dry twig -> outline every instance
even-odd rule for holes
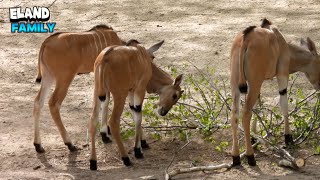
[[[224,163],[217,165],[203,166],[199,166],[195,167],[187,168],[176,169],[170,172],[168,172],[169,165],[167,168],[165,172],[165,178],[166,180],[170,180],[173,177],[179,174],[189,173],[193,172],[204,171],[211,171],[220,169],[224,169],[224,168],[228,169],[232,168],[232,163]],[[240,154],[240,159],[243,159],[245,156],[245,152],[244,152]],[[260,142],[259,141],[255,143],[254,142],[253,147],[257,147],[258,146]],[[171,167],[171,165],[173,161],[171,161],[170,165]],[[174,157],[175,157],[177,153],[176,153]]]
[[[54,0],[48,7],[49,8],[58,0]]]
[[[182,146],[179,150],[177,150],[172,158],[172,159],[167,167],[165,171],[166,176],[167,178],[168,170],[172,164],[176,157],[178,153],[188,145],[190,144],[190,141],[188,137],[188,133],[186,133],[187,141],[187,143]]]
[[[260,144],[267,144],[271,146],[272,146],[275,151],[280,154],[280,156],[285,159],[283,159],[279,161],[279,165],[281,166],[290,167],[294,169],[298,169],[304,166],[305,164],[305,159],[301,158],[295,158],[288,153],[286,150],[273,145],[267,138],[268,134],[263,137],[260,137],[256,135],[250,135],[258,140],[257,141],[257,142],[253,144],[253,148],[257,147]],[[228,169],[232,168],[232,163],[221,163],[223,164],[216,165],[204,166],[200,166],[188,168],[176,169],[170,172],[168,172],[169,165],[165,172],[165,179],[168,180],[177,175],[180,174],[195,172],[200,171],[211,171],[225,168]],[[241,160],[245,156],[245,152],[241,153],[240,158]],[[240,126],[239,128],[243,133],[243,130]],[[173,159],[170,164],[171,167],[171,165],[173,161]],[[176,153],[174,157],[176,156],[177,152]]]
[[[289,152],[282,148],[280,148],[274,145],[265,137],[260,137],[254,134],[251,134],[251,136],[258,140],[258,142],[265,144],[267,144],[272,147],[272,149],[276,151],[280,156],[281,157],[285,159],[280,160],[279,163],[280,166],[290,167],[294,169],[298,169],[304,166],[305,164],[305,160],[302,158],[294,158]],[[243,133],[243,130],[240,126],[239,128]]]

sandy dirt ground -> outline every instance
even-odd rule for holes
[[[279,27],[288,40],[296,41],[301,37],[310,37],[316,42],[316,46],[320,49],[320,18],[320,4],[318,0],[271,0],[267,1],[259,0],[255,1],[251,0],[186,0],[182,1],[164,0],[119,0],[115,1],[89,0],[78,1],[74,0],[36,0],[32,1],[20,0],[0,0],[0,154],[0,179],[164,179],[164,171],[171,159],[174,152],[185,143],[171,137],[165,138],[159,141],[148,138],[151,146],[150,150],[144,151],[146,157],[142,160],[135,159],[131,152],[130,156],[134,164],[132,167],[126,167],[119,161],[117,148],[115,144],[98,144],[98,171],[89,171],[89,151],[87,147],[82,147],[86,142],[86,125],[89,118],[92,104],[93,80],[93,73],[76,77],[61,108],[61,114],[65,125],[74,143],[83,149],[76,153],[70,153],[65,146],[50,115],[47,103],[43,109],[41,126],[42,140],[46,153],[41,155],[36,153],[33,146],[33,122],[32,113],[34,97],[39,89],[39,85],[34,83],[36,74],[38,52],[41,44],[48,34],[14,34],[10,33],[9,13],[8,8],[18,5],[23,7],[42,6],[50,6],[51,16],[50,21],[57,22],[55,31],[84,31],[100,23],[111,25],[123,39],[137,39],[148,46],[164,38],[165,44],[157,53],[156,63],[161,66],[177,66],[178,72],[193,73],[194,69],[183,69],[181,65],[185,64],[188,60],[194,62],[200,69],[209,66],[213,67],[221,77],[227,79],[229,75],[229,55],[230,47],[233,37],[241,30],[250,25],[258,25],[261,18],[266,17]],[[320,157],[314,157],[308,158],[307,166],[298,172],[276,166],[276,158],[268,153],[257,153],[257,167],[250,167],[244,162],[242,167],[229,170],[222,170],[211,172],[202,172],[176,176],[174,179],[310,179],[320,179]],[[196,160],[200,165],[217,164],[231,161],[229,148],[226,153],[218,153],[213,146],[195,138],[190,145],[183,149],[174,163],[174,167],[188,167]],[[215,139],[231,139],[219,132],[215,134]],[[300,83],[306,90],[312,90],[311,85],[304,81]],[[301,149],[298,154],[305,156],[311,153],[308,149]],[[133,148],[133,138],[126,142],[128,149]],[[270,95],[268,90],[265,95]]]

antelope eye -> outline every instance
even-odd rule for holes
[[[175,98],[176,100],[177,96],[175,93],[172,97],[173,97],[174,100]]]

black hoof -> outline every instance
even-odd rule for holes
[[[247,93],[248,89],[248,88],[247,84],[241,84],[240,86],[239,84],[239,89],[240,93],[245,94]]]
[[[235,167],[233,166],[237,166],[241,165],[241,163],[240,156],[232,156],[233,160],[233,162],[232,166]]]
[[[69,151],[74,152],[78,150],[78,148],[71,143],[66,143],[64,144],[68,147]]]
[[[34,143],[35,148],[36,152],[40,153],[44,153],[45,151],[43,147],[42,148],[41,144],[38,144]]]
[[[134,153],[136,158],[138,159],[142,159],[144,157],[142,151],[141,153],[141,149],[139,148],[134,148]]]
[[[257,142],[256,138],[252,137],[251,138],[251,145],[255,144]]]
[[[100,132],[101,137],[104,144],[106,144],[112,142],[110,138],[109,138],[105,132]]]
[[[97,161],[95,160],[90,160],[90,170],[97,170]]]
[[[292,134],[286,134],[285,137],[285,145],[288,146],[292,146],[294,144],[293,139],[293,138]]]
[[[147,144],[146,140],[141,140],[141,147],[144,149],[148,149],[151,147]]]
[[[123,164],[126,166],[130,166],[131,165],[131,161],[130,161],[129,157],[122,157]]]
[[[41,78],[36,78],[35,82],[38,83],[42,82],[41,81]]]
[[[250,166],[256,166],[256,161],[254,155],[246,155],[248,163]]]

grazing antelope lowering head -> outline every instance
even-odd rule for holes
[[[290,55],[290,66],[289,70],[291,74],[292,73],[299,71],[304,73],[309,81],[313,86],[314,90],[319,90],[320,88],[320,57],[317,52],[317,50],[315,46],[315,44],[308,36],[306,40],[305,40],[301,38],[300,42],[300,46],[299,46],[289,43]]]
[[[182,90],[181,89],[179,85],[180,85],[182,77],[182,75],[181,75],[177,77],[177,79],[174,84],[167,85],[167,86],[162,88],[159,93],[159,102],[157,103],[158,107],[158,114],[162,116],[164,116],[167,114],[174,104],[176,104],[179,99],[184,91]]]
[[[264,18],[261,27],[250,26],[236,36],[233,42],[231,50],[231,91],[233,100],[231,122],[232,126],[233,138],[232,154],[233,158],[233,165],[237,165],[241,164],[239,154],[239,149],[237,133],[239,114],[239,105],[240,93],[248,93],[243,109],[242,120],[245,136],[246,153],[249,165],[256,165],[253,149],[250,142],[250,121],[252,114],[252,109],[260,93],[261,86],[264,80],[276,76],[277,78],[280,97],[280,105],[285,126],[284,130],[285,134],[285,141],[286,145],[292,144],[293,140],[291,131],[289,127],[288,113],[287,86],[289,73],[293,73],[299,71],[304,72],[309,80],[316,90],[319,90],[320,74],[320,61],[314,44],[308,37],[306,41],[301,41],[301,44],[307,48],[297,46],[292,44],[288,44],[283,36],[276,27],[271,26],[271,22]],[[253,126],[254,131],[257,129]]]
[[[55,89],[49,101],[50,112],[55,123],[56,124],[64,142],[68,147],[70,151],[75,151],[76,147],[72,143],[70,138],[61,120],[60,111],[60,107],[67,93],[69,86],[76,75],[86,73],[92,72],[93,70],[95,60],[99,53],[106,47],[110,45],[120,45],[125,43],[117,36],[115,31],[110,27],[103,25],[98,25],[86,32],[68,33],[70,32],[62,33],[56,33],[50,36],[42,43],[39,54],[38,65],[38,71],[37,82],[41,82],[41,87],[35,99],[34,104],[33,117],[34,115],[34,144],[36,151],[40,153],[44,152],[44,149],[41,144],[40,133],[40,116],[41,108],[43,107],[45,99],[49,92],[51,86],[55,81]]]
[[[162,116],[164,116],[167,114],[174,104],[176,104],[179,99],[184,91],[180,89],[180,83],[182,82],[183,76],[182,74],[179,75],[173,83],[173,81],[168,74],[161,69],[157,67],[154,63],[151,64],[152,68],[152,76],[147,86],[147,92],[150,93],[154,93],[159,94],[159,101],[156,105],[158,106],[158,114]]]
[[[145,140],[143,140],[141,123],[142,119],[142,106],[146,92],[160,94],[159,110],[158,111],[160,115],[164,116],[178,100],[183,92],[180,87],[183,75],[179,75],[173,82],[169,74],[157,67],[153,62],[154,52],[159,49],[163,42],[158,43],[147,49],[140,45],[138,41],[134,40],[130,40],[126,46],[114,46],[108,47],[101,52],[98,56],[95,63],[95,74],[94,103],[93,112],[89,123],[89,127],[91,140],[90,170],[97,170],[97,160],[95,146],[96,125],[100,108],[100,100],[107,104],[109,103],[110,93],[112,94],[114,103],[111,117],[108,123],[114,140],[117,144],[124,164],[128,167],[131,163],[127,153],[123,145],[120,135],[120,117],[124,108],[125,101],[127,96],[129,97],[129,106],[132,112],[133,118],[135,121],[135,143],[134,152],[136,158],[143,158],[141,148],[148,147]],[[104,107],[106,114],[108,114],[108,108]]]

